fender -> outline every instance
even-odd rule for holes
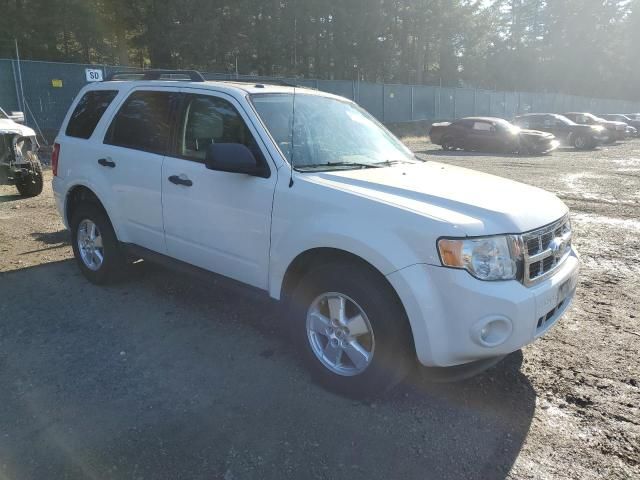
[[[121,223],[115,213],[115,209],[111,202],[105,200],[111,197],[97,184],[93,182],[87,177],[83,177],[70,182],[65,186],[64,195],[64,217],[65,225],[70,226],[70,218],[67,218],[69,196],[73,189],[80,187],[84,187],[92,191],[101,203],[104,208],[116,234],[116,237],[122,242],[127,242],[128,240],[126,233],[120,226]]]
[[[269,276],[269,295],[276,299],[280,299],[282,285],[287,270],[297,257],[307,251],[318,248],[331,248],[349,253],[369,263],[385,276],[418,261],[415,251],[392,230],[379,230],[371,234],[371,225],[366,222],[359,222],[350,217],[342,220],[338,217],[330,216],[322,220],[316,219],[280,232],[272,243]]]

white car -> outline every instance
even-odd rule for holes
[[[314,376],[328,388],[353,396],[371,396],[399,382],[417,360],[425,366],[445,367],[489,363],[528,344],[548,331],[568,309],[575,292],[580,261],[572,246],[569,210],[556,196],[535,187],[465,169],[419,159],[367,112],[344,98],[313,90],[283,86],[204,81],[194,72],[188,72],[189,81],[163,80],[164,72],[148,72],[138,80],[106,81],[85,87],[73,103],[56,140],[53,158],[53,187],[58,208],[72,234],[73,248],[81,271],[94,284],[111,281],[124,271],[126,259],[142,259],[196,267],[253,287],[284,303],[291,337]]]
[[[43,184],[42,168],[37,153],[39,147],[35,131],[23,124],[25,115],[21,112],[13,112],[9,115],[0,107],[0,185],[15,185],[20,195],[27,197],[37,196],[42,192]]]

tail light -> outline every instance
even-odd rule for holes
[[[53,149],[51,159],[52,170],[53,176],[57,176],[58,174],[58,165],[59,161],[60,145],[56,142],[53,147]]]

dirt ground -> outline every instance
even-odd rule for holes
[[[575,241],[583,262],[576,301],[568,314],[544,338],[477,377],[456,383],[433,383],[428,372],[419,369],[400,388],[373,403],[354,402],[328,393],[313,384],[294,356],[274,305],[263,299],[144,263],[136,265],[128,281],[101,289],[84,281],[74,263],[68,237],[55,209],[49,180],[42,196],[25,200],[15,196],[12,187],[0,187],[0,434],[0,478],[191,479],[374,479],[556,479],[640,478],[640,311],[640,141],[632,141],[589,152],[562,150],[545,157],[489,156],[442,152],[422,138],[409,138],[404,141],[423,158],[475,168],[535,185],[557,193],[572,209]]]

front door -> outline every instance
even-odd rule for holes
[[[162,198],[165,235],[168,254],[172,257],[260,288],[267,289],[269,258],[271,218],[273,198],[277,174],[272,162],[268,161],[266,151],[244,111],[235,99],[222,93],[188,90],[179,111],[176,139],[172,154],[165,158],[162,171]],[[271,174],[269,178],[260,178],[242,174],[208,170],[204,165],[206,147],[213,143],[242,143],[270,166]]]

